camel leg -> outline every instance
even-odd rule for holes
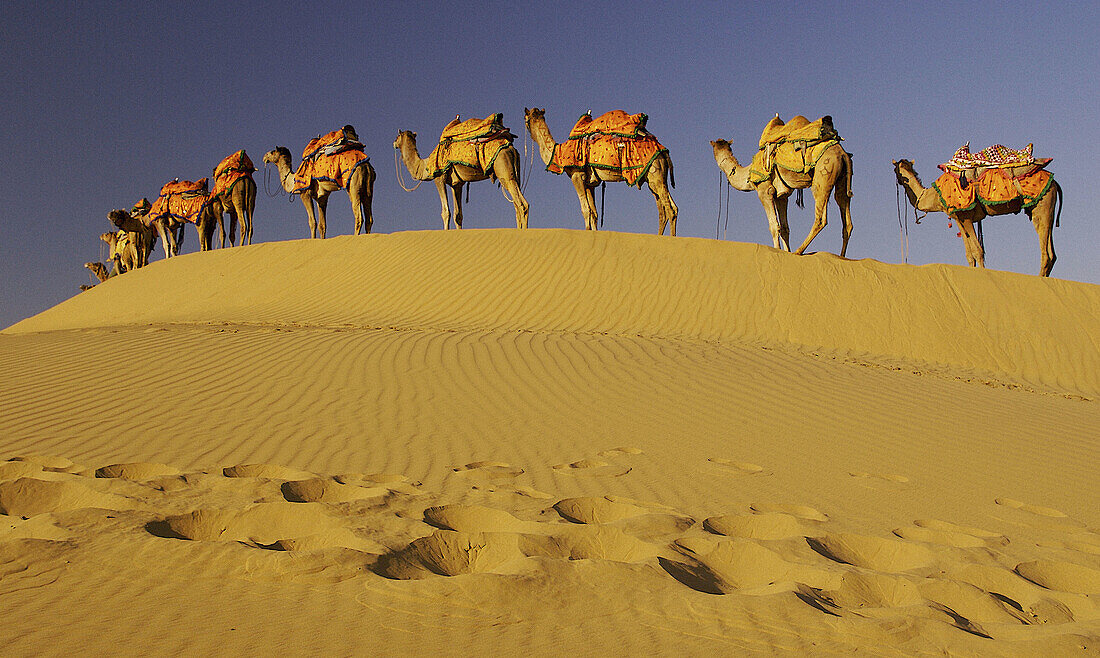
[[[659,218],[658,234],[663,236],[666,226],[670,226],[670,236],[676,236],[676,223],[678,212],[678,208],[672,198],[667,183],[667,170],[663,167],[658,168],[655,164],[651,169],[647,178],[647,183],[656,200]]]
[[[802,255],[817,234],[827,225],[827,218],[829,194],[827,190],[822,193],[814,192],[815,210],[815,220],[810,232],[807,237],[795,253]]]
[[[1027,211],[1038,236],[1041,252],[1041,259],[1040,276],[1049,276],[1056,260],[1056,255],[1053,242],[1054,207],[1053,202],[1047,206],[1045,198],[1035,207]],[[1053,196],[1048,192],[1048,197]]]
[[[186,232],[185,231],[185,223],[181,223],[174,228],[169,230],[174,231],[174,236],[175,240],[173,243],[173,256],[178,255],[184,244]]]
[[[454,222],[456,226],[456,229],[461,229],[463,220],[462,199],[462,191],[464,183],[460,181],[451,187],[452,195],[454,202]]]
[[[299,195],[302,202],[306,209],[311,238],[317,238],[317,224],[314,207],[313,197],[304,192]]]
[[[352,200],[353,212],[356,212],[356,235],[358,235],[362,224],[366,234],[370,234],[373,226],[372,206],[373,186],[376,176],[374,169],[367,165],[364,169],[364,174],[361,182],[356,191],[356,195]],[[349,187],[349,197],[352,191]]]
[[[447,188],[443,180],[442,176],[433,179],[441,201],[441,214],[443,222],[443,229],[447,231],[450,227],[450,206],[447,197]]]
[[[323,195],[318,195],[316,200],[317,204],[317,218],[318,234],[320,239],[324,239],[326,236],[326,227],[327,223],[326,218],[327,204],[329,196],[327,193]]]
[[[971,266],[984,268],[984,249],[978,239],[975,230],[973,220],[960,220],[959,226],[964,238],[967,258],[969,265]]]
[[[245,228],[241,220],[242,214],[238,208],[230,206],[228,210],[229,220],[229,225],[228,238],[230,246],[233,246],[244,243],[244,239]],[[237,236],[237,231],[239,223],[241,232],[241,239],[238,243]]]
[[[597,230],[596,215],[594,200],[594,195],[590,197],[590,190],[585,185],[582,172],[569,176],[577,194],[586,230]],[[592,197],[592,201],[588,200]]]
[[[773,246],[778,249],[784,249],[789,251],[789,247],[786,243],[781,241],[781,226],[778,219],[778,201],[775,195],[774,188],[769,183],[765,183],[755,188],[764,209],[769,226],[770,232],[773,238]]]
[[[840,253],[841,258],[845,257],[847,245],[849,241],[853,228],[850,209],[851,198],[846,176],[839,176],[835,184],[834,191],[834,198],[840,210],[843,223],[842,228],[842,247]]]
[[[155,224],[166,254],[165,259],[169,258],[175,255],[175,239],[172,231],[166,229],[164,223],[161,221],[156,221]]]
[[[529,205],[520,188],[518,180],[518,167],[514,161],[505,162],[503,158],[498,158],[494,165],[494,173],[511,198],[515,209],[517,228],[524,229],[528,227]]]
[[[790,253],[790,246],[788,216],[788,206],[789,196],[776,196],[775,200],[776,216],[777,221],[781,247]]]

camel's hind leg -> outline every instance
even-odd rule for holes
[[[842,247],[840,253],[840,257],[845,257],[847,246],[852,233],[853,227],[850,208],[851,200],[851,192],[848,185],[847,177],[843,176],[839,176],[835,184],[834,191],[834,198],[840,210],[843,223],[842,228]]]
[[[462,202],[461,197],[464,183],[460,181],[451,186],[451,190],[454,204],[454,222],[457,229],[461,229],[463,220],[462,209]]]
[[[597,212],[595,208],[593,188],[589,188],[585,184],[583,173],[578,173],[570,176],[579,199],[586,230],[597,230]]]
[[[329,194],[318,195],[316,200],[317,204],[317,225],[319,238],[324,239],[326,236],[326,230],[327,222],[326,217],[327,205],[329,198]]]
[[[517,157],[511,154],[506,159],[503,155],[494,162],[494,174],[510,198],[515,208],[517,229],[528,229],[529,204],[523,194],[519,183],[520,175],[520,170]]]
[[[658,234],[663,235],[667,225],[670,229],[670,236],[676,236],[676,228],[678,209],[671,195],[667,182],[667,168],[658,163],[654,163],[647,176],[647,183],[655,199],[658,212]]]
[[[814,192],[815,210],[815,221],[809,233],[804,241],[795,252],[797,254],[803,254],[815,237],[824,229],[827,224],[828,203],[829,197],[828,190],[822,193]]]

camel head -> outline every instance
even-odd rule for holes
[[[393,147],[396,149],[402,149],[405,144],[412,144],[415,148],[416,136],[417,136],[415,132],[405,130],[399,132],[393,143]]]
[[[721,139],[713,140],[710,143],[715,153],[726,152],[732,152],[731,142],[727,140]]]
[[[545,108],[525,108],[524,114],[527,127],[530,128],[532,121],[538,119],[545,120]]]
[[[905,185],[905,182],[903,172],[913,177],[919,184],[920,180],[915,171],[914,164],[911,160],[905,159],[893,161],[895,174],[898,184]]]
[[[117,243],[118,237],[116,232],[105,232],[98,237],[104,242],[113,248]]]
[[[127,211],[120,209],[116,209],[109,212],[107,216],[109,221],[118,228],[122,228],[124,224],[130,222],[133,218]]]
[[[274,149],[266,153],[263,157],[263,163],[278,163],[281,158],[286,159],[289,163],[291,156],[289,149],[282,146],[278,146]]]

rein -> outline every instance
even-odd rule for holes
[[[407,187],[401,173],[398,161],[398,148],[395,147],[394,151],[395,171],[398,182],[402,189],[407,192],[415,191],[423,181],[418,181],[415,186],[411,188]]]
[[[719,172],[720,176],[719,181],[718,212],[716,226],[716,239],[719,239],[719,229],[722,225],[722,213],[723,209],[722,202],[722,193],[723,181],[725,184],[726,193],[725,210],[725,225],[721,233],[722,237],[721,239],[725,240],[728,232],[730,184],[724,172]]]
[[[901,208],[901,184],[896,181],[896,193],[897,213],[899,224],[899,237],[901,244],[901,249],[905,263],[908,263],[908,255],[909,251],[908,238],[907,212],[904,218]],[[908,204],[908,200],[905,202]]]

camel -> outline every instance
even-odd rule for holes
[[[134,268],[142,267],[148,264],[148,258],[156,243],[156,235],[151,227],[142,222],[140,217],[135,217],[124,211],[115,210],[108,213],[108,220],[121,230],[126,231],[129,243],[134,248]]]
[[[1053,228],[1059,224],[1061,207],[1062,191],[1057,182],[1052,180],[1050,189],[1032,208],[1023,208],[1023,200],[1018,198],[1003,204],[986,204],[979,200],[973,209],[946,214],[958,224],[963,240],[966,257],[970,266],[984,268],[984,246],[980,236],[980,223],[984,217],[1018,213],[1022,208],[1032,222],[1039,238],[1041,253],[1040,276],[1049,276],[1056,260],[1053,239]],[[947,212],[935,189],[924,187],[915,171],[912,160],[903,159],[893,162],[897,182],[904,190],[909,203],[918,210],[924,212]],[[1056,202],[1059,209],[1055,213]]]
[[[678,208],[670,194],[669,179],[675,188],[672,160],[666,152],[654,160],[644,179],[655,199],[658,211],[658,234],[663,235],[667,225],[671,236],[675,236]],[[597,230],[598,215],[595,204],[594,189],[603,182],[625,182],[621,171],[587,166],[582,167],[565,167],[564,172],[571,179],[580,203],[586,230]],[[550,164],[557,145],[548,127],[545,117],[545,109],[535,108],[525,108],[525,123],[528,131],[537,145],[542,159],[546,165]]]
[[[491,170],[484,171],[479,168],[458,164],[449,167],[443,174],[433,177],[434,164],[419,156],[416,140],[416,133],[409,131],[400,131],[393,143],[395,150],[399,150],[405,165],[413,178],[420,181],[433,180],[441,200],[443,229],[448,231],[452,218],[451,208],[447,198],[446,187],[450,186],[454,204],[453,222],[456,228],[461,230],[463,220],[461,194],[463,186],[468,183],[486,180],[498,181],[508,193],[515,209],[517,228],[524,229],[528,227],[529,205],[520,188],[520,167],[521,159],[515,147],[509,144],[500,151],[493,162]]]
[[[219,247],[224,247],[226,242],[226,233],[223,219],[225,214],[229,213],[229,242],[231,246],[236,242],[236,230],[239,221],[241,231],[239,245],[252,244],[252,223],[257,193],[257,185],[251,176],[246,176],[241,178],[228,194],[221,194],[217,197],[211,198],[211,211],[217,218],[220,232]]]
[[[138,260],[137,250],[134,244],[130,241],[129,234],[123,230],[102,233],[99,238],[110,247],[109,259],[113,263],[115,274],[121,274],[136,269]]]
[[[88,262],[84,264],[85,268],[89,269],[92,274],[97,278],[99,282],[103,282],[108,279],[111,275],[105,264],[100,262]]]
[[[792,191],[811,188],[815,203],[815,221],[808,235],[795,253],[803,254],[813,240],[827,224],[828,201],[831,191],[839,207],[843,220],[840,256],[844,258],[853,227],[850,211],[852,168],[851,156],[838,144],[827,147],[812,169],[806,173],[781,172],[777,166],[770,178],[755,184],[750,181],[749,166],[742,167],[732,152],[730,141],[714,139],[711,143],[716,162],[733,188],[743,191],[755,191],[764,207],[775,248],[790,251],[787,215],[787,203]]]
[[[355,235],[365,228],[365,233],[369,234],[373,225],[372,206],[373,187],[376,177],[375,171],[369,162],[354,170],[347,182],[346,187],[355,219]],[[326,211],[329,194],[341,188],[333,182],[314,179],[310,187],[299,194],[306,209],[310,230],[310,238],[326,238]],[[275,149],[264,154],[263,163],[275,163],[283,189],[288,193],[294,193],[294,172],[290,150],[279,145]],[[316,201],[316,214],[313,206]]]

